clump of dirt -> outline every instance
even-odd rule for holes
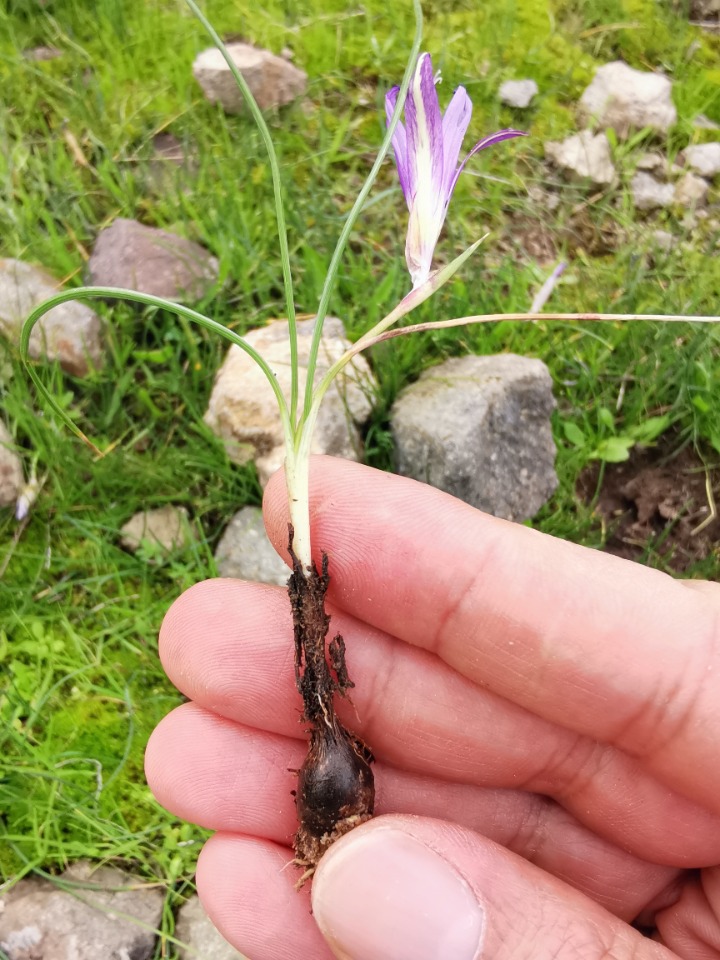
[[[504,236],[499,238],[497,246],[502,252],[516,254],[520,252],[528,259],[544,265],[550,264],[558,258],[556,233],[537,218],[528,218],[519,214],[510,215],[508,230]]]
[[[709,22],[716,21],[720,26],[720,4],[719,0],[691,0],[689,10],[689,16],[691,21],[698,21]]]
[[[606,465],[595,509],[607,524],[608,533],[604,550],[627,559],[641,560],[650,552],[662,556],[664,567],[682,573],[695,563],[714,556],[720,560],[720,515],[713,516],[713,504],[720,504],[720,466],[706,466],[692,447],[686,446],[674,453],[666,443],[653,448],[634,448],[628,461]],[[600,473],[600,464],[593,464],[584,471],[578,482],[578,494],[586,502],[592,502],[596,495]]]
[[[575,255],[580,249],[594,256],[601,256],[612,253],[620,247],[627,239],[626,232],[615,216],[606,213],[602,215],[592,213],[588,204],[581,204],[574,209],[564,232],[564,238],[570,251]]]

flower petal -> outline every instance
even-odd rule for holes
[[[456,184],[457,180],[471,157],[481,150],[494,144],[502,141],[508,139],[527,136],[527,133],[512,129],[505,129],[489,135],[477,142],[464,159],[456,171],[452,179],[447,199],[448,203]]]
[[[406,240],[405,253],[407,266],[413,283],[413,289],[426,281],[430,274],[434,250],[439,235],[440,227],[436,230],[434,223],[429,224],[421,218],[417,205],[411,205]]]
[[[408,165],[414,185],[425,193],[433,194],[436,198],[442,187],[443,161],[442,128],[442,119],[433,74],[431,56],[425,52],[419,58],[406,103],[407,136],[408,144]]]
[[[443,191],[448,197],[452,191],[451,185],[457,168],[460,151],[472,114],[472,102],[464,87],[459,86],[455,91],[443,117],[442,124],[443,150]]]
[[[399,121],[393,134],[392,143],[400,183],[408,208],[414,191],[414,183],[410,176],[407,148],[407,136],[404,124]],[[385,101],[386,119],[386,125],[389,126],[396,105],[399,88],[396,84],[386,95]]]

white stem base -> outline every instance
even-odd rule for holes
[[[287,451],[285,465],[290,521],[293,527],[293,549],[304,570],[309,571],[312,565],[309,506],[309,455],[302,450],[303,444],[297,454],[290,450]]]

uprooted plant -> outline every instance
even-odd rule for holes
[[[225,58],[243,94],[266,146],[272,175],[290,342],[291,380],[289,396],[285,396],[266,360],[238,334],[195,310],[151,295],[116,288],[88,287],[61,292],[32,311],[22,330],[21,351],[29,373],[48,404],[84,441],[97,450],[53,398],[29,361],[29,340],[34,325],[53,307],[72,299],[124,299],[162,309],[207,328],[244,350],[259,365],[276,397],[286,444],[285,472],[289,507],[289,552],[293,567],[288,586],[294,629],[296,686],[303,700],[303,722],[308,725],[310,741],[307,757],[298,773],[296,800],[299,826],[294,839],[295,863],[304,870],[298,885],[311,876],[321,856],[333,841],[374,814],[374,787],[371,749],[341,723],[335,712],[335,695],[345,696],[353,686],[345,662],[345,642],[339,634],[327,641],[330,619],[324,607],[330,567],[327,555],[320,550],[320,569],[315,564],[311,547],[309,500],[309,465],[311,440],[323,396],[355,354],[386,339],[420,330],[499,320],[569,319],[574,320],[714,320],[707,317],[539,313],[471,316],[390,329],[449,280],[483,241],[482,237],[448,265],[432,273],[433,254],[457,180],[471,156],[489,145],[524,134],[515,130],[504,130],[480,140],[459,163],[460,148],[470,121],[472,105],[466,90],[458,86],[443,116],[440,110],[430,56],[420,52],[422,21],[420,0],[413,0],[416,24],[414,40],[402,83],[386,95],[386,133],[376,159],[344,225],[331,260],[318,307],[307,368],[304,393],[301,398],[297,327],[279,165],[267,124],[245,81],[215,30],[193,0],[185,0]],[[400,183],[410,213],[405,252],[413,289],[387,315],[350,347],[316,383],[315,375],[323,325],[345,246],[391,145],[394,151]]]

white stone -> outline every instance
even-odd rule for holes
[[[674,193],[674,201],[678,204],[685,207],[702,207],[706,203],[709,190],[709,185],[706,180],[691,173],[686,173],[676,185]]]
[[[675,239],[671,233],[664,230],[658,229],[653,232],[652,237],[655,246],[664,251],[668,251],[671,250],[675,243]]]
[[[720,174],[720,141],[698,145],[690,146],[686,148],[683,154],[687,166],[700,175],[709,179]]]
[[[14,506],[16,502],[24,483],[22,464],[20,459],[14,448],[13,440],[5,424],[0,420],[0,507]]]
[[[636,165],[636,170],[642,170],[656,174],[663,177],[667,171],[667,161],[663,156],[657,153],[645,153],[638,158]]]
[[[672,206],[675,190],[671,184],[661,183],[649,174],[643,171],[638,171],[633,177],[630,184],[630,189],[635,207],[640,210],[650,210]]]
[[[283,57],[276,56],[268,51],[242,43],[229,43],[227,49],[234,63],[245,79],[260,108],[264,110],[285,105],[305,93],[307,85],[307,75]],[[213,103],[219,102],[227,113],[236,114],[246,109],[242,93],[238,87],[230,69],[219,50],[212,47],[200,52],[193,64],[193,73],[208,100]]]
[[[534,515],[556,489],[558,481],[554,469],[555,450],[550,418],[555,405],[549,371],[542,361],[508,354],[493,356],[468,356],[452,359],[427,370],[398,396],[391,413],[391,426],[395,442],[398,472],[446,491],[480,509],[506,519],[523,520]]]
[[[545,142],[545,154],[561,169],[572,176],[590,180],[595,184],[600,186],[612,183],[615,178],[615,169],[611,159],[609,141],[604,133],[594,134],[589,131],[583,131],[560,142]]]
[[[604,65],[598,69],[593,80],[580,97],[580,111],[587,121],[597,122],[600,127],[613,127],[620,137],[626,137],[632,128],[643,128],[648,127],[664,132],[677,121],[677,112],[672,100],[672,85],[670,80],[662,74],[635,70],[622,61],[616,61]]]
[[[529,106],[531,102],[538,92],[538,85],[533,79],[524,79],[522,80],[507,80],[501,86],[499,92],[499,97],[501,101],[507,105],[517,108],[525,108]]]
[[[70,301],[55,307],[36,324],[30,337],[29,352],[33,359],[57,360],[66,371],[79,376],[86,375],[91,366],[97,368],[102,366],[104,359],[100,319],[84,302]],[[0,259],[0,332],[12,342],[19,346],[21,330],[24,322],[33,309],[52,296],[58,293],[61,287],[60,283],[44,269],[29,263],[14,259]]]
[[[225,529],[214,553],[219,576],[281,586],[285,586],[291,571],[277,553],[268,539],[265,529],[261,508],[247,505],[235,514]]]
[[[255,462],[262,485],[284,462],[284,438],[275,395],[261,370],[240,347],[232,345],[216,377],[204,422],[225,442],[230,458],[238,463]],[[361,444],[357,427],[369,418],[375,384],[366,360],[357,355],[335,381],[322,402],[310,452],[327,454],[354,460],[359,459]],[[288,403],[290,394],[290,352],[287,320],[277,320],[262,328],[251,331],[244,338],[267,360]],[[317,363],[315,384],[349,346],[341,320],[333,317],[326,317]],[[297,322],[300,393],[304,391],[310,345],[315,321],[311,319]]]
[[[123,547],[132,552],[137,551],[143,543],[153,546],[159,546],[163,552],[169,553],[188,544],[192,537],[187,510],[183,507],[168,505],[160,508],[138,512],[122,526],[120,542]]]
[[[175,929],[175,936],[184,944],[179,949],[180,960],[243,960],[242,956],[221,936],[206,914],[197,896],[193,896],[180,908]]]

